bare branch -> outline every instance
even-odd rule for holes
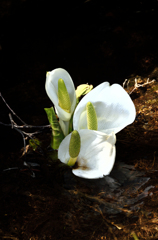
[[[129,87],[130,80],[126,79],[125,80],[123,83],[123,88],[125,88],[125,83],[127,86],[127,90]]]
[[[10,114],[9,112],[9,118],[11,123],[10,124],[6,124],[2,122],[0,122],[0,124],[5,126],[10,127],[13,129],[14,129],[19,132],[22,136],[23,137],[24,149],[24,156],[26,152],[26,140],[25,136],[29,137],[33,142],[37,145],[35,141],[34,140],[33,136],[40,133],[42,129],[46,128],[50,128],[50,125],[36,126],[26,124],[11,108],[7,103],[3,97],[1,93],[0,92],[0,96],[7,107],[11,112]],[[11,114],[11,113],[15,115],[24,125],[19,126],[13,119],[12,115]],[[28,133],[22,130],[19,129],[33,129],[36,128],[40,130],[30,133]],[[42,154],[44,155],[43,149],[39,146],[38,146],[40,149]]]
[[[16,116],[23,124],[28,125],[15,113],[7,103],[5,99],[3,97],[0,91],[0,97],[1,97],[3,101],[11,112],[12,112],[12,114]]]
[[[145,85],[150,84],[156,81],[154,80],[156,79],[154,79],[150,81],[149,82],[149,77],[146,82],[147,83],[142,84],[138,84],[138,82],[137,78],[135,78],[135,82],[133,90],[130,92],[129,91],[129,95],[133,93],[136,89],[140,87],[144,87]],[[125,86],[126,83],[127,85],[127,90],[129,85],[130,80],[125,79],[125,81],[123,83],[123,89]]]
[[[129,95],[135,90],[140,87],[144,87],[145,85],[150,84],[156,81],[154,80],[156,79],[154,79],[150,81],[149,82],[149,78],[148,78],[146,83],[142,84],[138,84],[136,77],[135,79],[135,83],[134,88],[129,94]]]

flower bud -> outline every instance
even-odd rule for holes
[[[94,85],[82,84],[78,86],[76,90],[76,97],[78,98],[82,96],[83,95],[85,95],[92,90],[93,86]]]

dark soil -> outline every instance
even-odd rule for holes
[[[65,68],[71,75],[76,87],[80,84],[87,82],[96,86],[103,81],[116,82],[121,84],[127,79],[125,89],[130,95],[136,107],[137,115],[135,122],[117,134],[117,152],[116,163],[111,174],[103,179],[89,181],[73,176],[70,169],[59,162],[56,158],[56,152],[49,148],[51,132],[50,128],[40,128],[41,132],[35,136],[40,142],[40,147],[33,149],[29,144],[28,137],[25,155],[22,135],[10,126],[0,125],[1,136],[0,167],[0,239],[12,239],[16,240],[27,239],[35,240],[42,239],[106,239],[110,240],[115,239],[158,239],[158,150],[158,122],[157,118],[158,104],[158,68],[157,27],[158,6],[156,0],[146,4],[142,1],[130,2],[125,4],[115,1],[107,4],[103,1],[86,1],[64,2],[58,1],[56,7],[51,8],[48,1],[10,0],[12,1],[0,1],[0,76],[1,80],[0,91],[9,105],[23,121],[33,126],[47,125],[48,123],[44,108],[52,105],[46,94],[44,87],[46,71],[50,71],[58,67]],[[0,98],[0,123],[10,124],[9,113],[18,125],[23,125]],[[135,89],[135,78],[138,84],[146,84],[149,77],[149,83]],[[24,130],[27,132],[35,132],[38,128]],[[26,161],[30,166],[23,165]],[[150,83],[152,79],[156,80]]]

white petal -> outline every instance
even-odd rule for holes
[[[98,101],[98,97],[99,97],[102,91],[106,91],[104,90],[109,87],[109,83],[108,82],[104,82],[93,89],[86,95],[84,96],[77,106],[74,113],[73,120],[73,127],[75,130],[86,129],[87,127],[87,118],[86,109],[86,105],[89,101],[93,103],[93,104]]]
[[[59,118],[59,123],[63,132],[65,136],[67,136],[69,131],[69,121],[63,121],[60,119]]]
[[[69,151],[69,146],[71,135],[72,134],[70,134],[66,136],[63,140],[59,146],[58,151],[58,159],[62,162],[66,164],[67,164],[70,158]]]
[[[76,97],[75,88],[72,80],[71,77],[67,71],[61,68],[59,68],[47,73],[46,78],[46,82],[45,86],[47,94],[55,106],[58,117],[62,119],[63,121],[67,121],[70,119],[76,105]],[[71,113],[68,113],[61,108],[58,104],[58,81],[61,77],[63,79],[70,97],[71,103]]]
[[[87,126],[85,128],[86,122],[86,114],[83,115],[83,113],[86,109],[86,105],[88,101],[92,102],[95,108],[98,120],[98,131],[100,131],[104,132],[108,134],[112,132],[113,131],[116,133],[123,129],[125,127],[130,124],[134,121],[136,116],[136,112],[135,107],[130,97],[124,89],[118,84],[114,84],[110,86],[103,84],[101,84],[95,88],[82,99],[76,108],[74,113],[73,122],[73,126],[75,130],[86,128]]]
[[[79,132],[81,139],[81,147],[80,152],[77,159],[77,168],[73,169],[73,173],[77,176],[84,178],[94,179],[98,178],[102,178],[104,175],[108,175],[111,171],[113,167],[115,160],[115,153],[116,155],[115,146],[116,138],[114,132],[109,135],[96,131],[89,130],[85,129],[86,130],[80,130]],[[71,134],[69,134],[62,142],[59,147],[58,152],[58,157],[62,162],[67,163],[70,157],[68,151]]]
[[[85,167],[77,167],[79,168],[75,169],[72,170],[73,174],[79,177],[89,179],[95,179],[102,178],[104,177],[102,172],[97,169],[98,170],[87,169],[89,168],[85,169]]]
[[[113,167],[115,160],[116,151],[115,150],[115,146],[116,138],[114,133],[107,135],[97,131],[87,130],[89,131],[81,130],[83,131],[79,131],[81,138],[81,150],[77,160],[78,165],[78,169],[73,169],[73,173],[77,176],[92,179],[101,178],[105,175],[108,175],[111,171]]]

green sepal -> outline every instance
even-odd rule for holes
[[[68,113],[72,112],[71,111],[71,102],[70,97],[65,84],[63,80],[64,79],[59,79],[58,82],[58,101],[59,101],[58,103],[60,107]]]
[[[50,124],[52,129],[52,134],[51,147],[54,149],[58,149],[61,142],[64,138],[65,137],[61,128],[59,122],[57,118],[53,107],[49,108],[44,108],[44,110],[45,110]]]
[[[98,129],[98,125],[97,116],[95,109],[92,103],[90,102],[88,102],[86,106],[87,116],[87,125],[88,129],[92,130],[96,130]]]

